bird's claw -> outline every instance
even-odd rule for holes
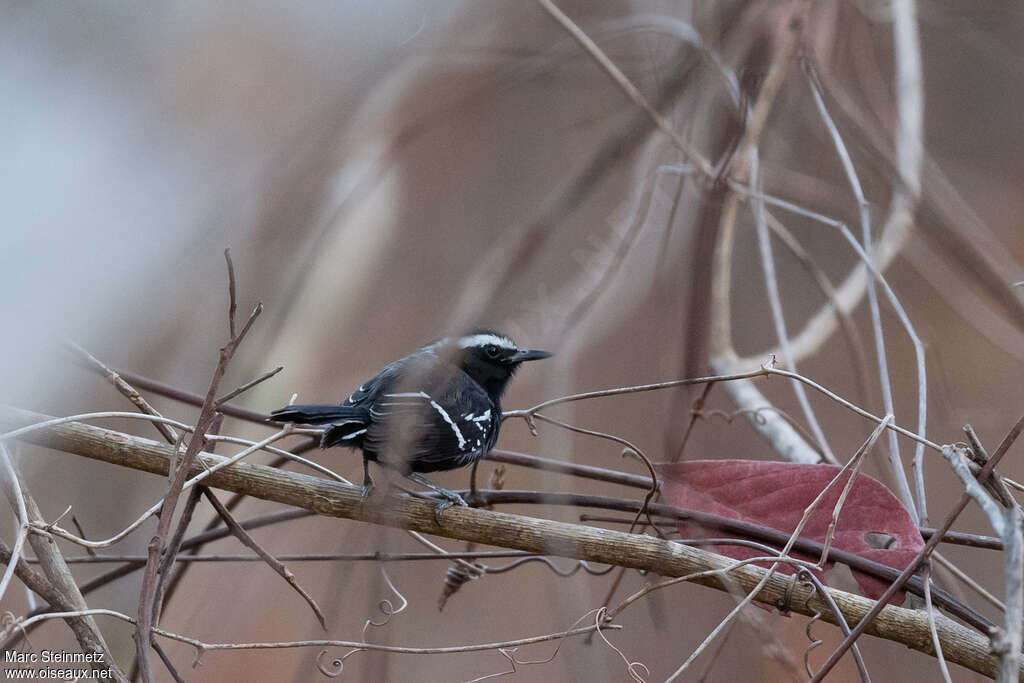
[[[448,508],[456,504],[464,507],[468,507],[467,503],[459,494],[452,492],[448,492],[449,495],[441,494],[445,497],[438,502],[434,509],[434,514],[435,522],[439,525],[441,525],[441,513]]]

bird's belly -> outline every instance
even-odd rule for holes
[[[404,464],[404,470],[419,473],[425,473],[457,469],[471,464],[475,461],[483,457],[487,451],[482,448],[477,450],[442,459],[429,459],[418,458]]]

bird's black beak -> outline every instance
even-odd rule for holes
[[[544,359],[552,356],[553,354],[549,352],[541,350],[519,350],[507,358],[507,362],[514,363]]]

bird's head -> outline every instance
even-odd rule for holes
[[[521,363],[551,357],[551,353],[539,350],[520,349],[511,338],[494,330],[478,328],[461,337],[448,338],[442,342],[437,350],[481,385],[496,400],[501,396],[507,383]]]

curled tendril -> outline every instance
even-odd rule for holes
[[[25,640],[27,647],[31,650],[35,650],[30,641],[28,636],[28,632],[21,626],[22,619],[16,616],[13,612],[5,610],[0,617],[0,624],[3,628],[0,632],[1,639],[6,639],[14,629],[18,629]]]
[[[19,620],[13,612],[5,610],[0,616],[0,624],[3,627],[0,633],[5,639],[13,629],[18,626]]]
[[[630,661],[622,651],[608,640],[601,629],[602,624],[607,617],[607,609],[604,606],[596,611],[595,620],[595,629],[600,638],[615,652],[621,657],[627,668],[627,672],[632,680],[638,683],[645,683],[650,674],[650,669],[643,663],[639,661]]]
[[[748,416],[756,424],[760,426],[767,424],[767,419],[763,413],[768,412],[775,413],[807,439],[809,443],[816,443],[816,441],[799,422],[785,411],[775,406],[763,406],[756,408],[735,410],[731,412],[718,409],[712,409],[704,410],[696,408],[696,401],[691,409],[691,415],[698,418],[707,419],[715,417],[723,419],[726,423],[730,424],[739,416]]]
[[[326,676],[331,678],[335,678],[341,675],[344,670],[344,661],[353,654],[364,651],[364,648],[353,648],[342,656],[334,658],[330,663],[330,668],[321,661],[324,655],[329,651],[325,648],[319,652],[316,658],[316,666],[321,673]]]
[[[812,633],[812,626],[821,618],[822,613],[815,609],[813,615],[807,623],[805,629],[806,636],[810,644],[805,650],[803,656],[805,671],[810,679],[815,675],[811,669],[809,659],[811,651],[815,649],[821,645],[823,641],[814,637]],[[802,584],[812,588],[804,602],[804,608],[811,613],[810,601],[817,592],[817,584],[811,580],[810,572],[806,569],[802,568],[795,574],[796,579]]]
[[[753,409],[742,409],[734,411],[727,411],[719,409],[710,409],[696,410],[691,413],[703,419],[719,418],[730,424],[739,416],[749,415],[754,422],[759,425],[766,425],[767,419],[762,413],[767,407],[761,407]]]
[[[391,617],[404,611],[408,605],[408,601],[396,588],[382,565],[381,572],[383,577],[388,586],[402,602],[401,606],[396,609],[391,601],[387,598],[381,599],[378,603],[378,608],[384,616],[383,620],[379,622],[375,622],[372,618],[368,618],[364,624],[362,631],[364,637],[369,626],[381,627],[390,622]]]
[[[559,577],[566,578],[574,576],[581,570],[592,576],[604,576],[614,569],[614,564],[602,569],[597,569],[585,560],[576,561],[569,569],[561,569],[547,557],[539,556],[531,556],[516,559],[505,565],[495,567],[475,563],[470,565],[461,563],[450,566],[445,575],[445,586],[438,604],[440,611],[444,608],[448,599],[465,584],[479,578],[485,574],[499,574],[511,571],[529,562],[539,562],[546,566]]]

